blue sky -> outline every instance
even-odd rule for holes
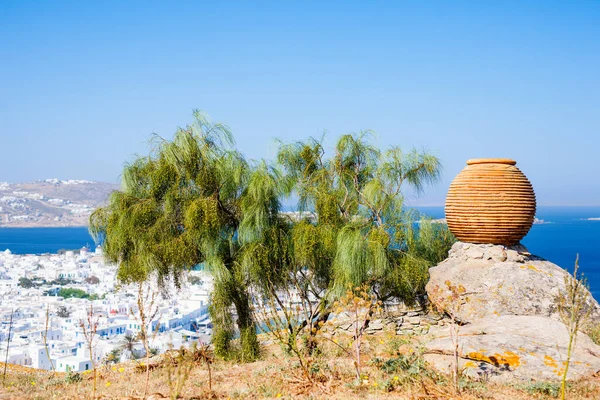
[[[232,128],[239,148],[250,158],[274,157],[273,138],[296,140],[328,132],[326,143],[331,146],[338,135],[370,128],[377,132],[379,146],[423,147],[440,157],[445,167],[442,181],[415,201],[421,204],[443,204],[448,184],[471,157],[514,157],[535,187],[539,205],[600,205],[600,1],[483,2],[178,2],[126,1],[87,2],[3,0],[0,4],[0,181],[19,182],[53,177],[118,182],[123,163],[137,154],[147,154],[147,141],[153,132],[169,138],[177,127],[192,121],[191,109],[199,108]]]

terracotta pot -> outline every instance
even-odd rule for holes
[[[446,200],[445,211],[447,222],[450,230],[460,241],[474,243],[485,243],[511,245],[519,242],[529,231],[533,223],[536,210],[536,198],[531,184],[524,174],[515,166],[516,161],[508,159],[491,159],[472,159],[467,161],[467,165],[455,178],[450,186]]]

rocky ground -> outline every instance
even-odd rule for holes
[[[467,399],[551,399],[557,397],[561,385],[554,381],[516,379],[510,382],[493,382],[462,375],[459,381],[460,389],[455,388],[451,376],[437,371],[425,361],[425,349],[422,335],[397,335],[395,331],[384,329],[364,338],[360,382],[356,378],[353,357],[342,348],[348,346],[349,340],[340,335],[337,344],[327,341],[320,343],[320,353],[308,359],[311,371],[312,383],[304,378],[296,358],[284,353],[279,345],[264,340],[263,357],[260,361],[246,364],[216,360],[211,367],[210,389],[207,365],[199,361],[188,368],[167,363],[158,364],[152,363],[147,399],[174,398],[177,391],[181,399],[292,399]],[[16,366],[9,366],[5,383],[0,388],[0,399],[79,399],[92,397],[93,375],[90,371],[80,375],[31,370]],[[144,360],[99,367],[96,388],[97,399],[142,399],[144,391]],[[569,383],[567,395],[569,399],[600,399],[600,379],[593,377]]]

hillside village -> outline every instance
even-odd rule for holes
[[[84,180],[60,180],[54,178],[25,183],[16,183],[0,182],[0,227],[46,227],[69,226],[85,226],[92,211],[97,207],[104,204],[109,194],[118,188],[118,185]]]
[[[97,329],[93,341],[94,346],[93,357],[96,365],[108,360],[121,361],[145,356],[143,345],[135,340],[140,328],[140,317],[138,307],[138,286],[117,286],[115,266],[105,264],[102,250],[99,246],[93,253],[84,248],[80,252],[67,251],[62,254],[16,255],[7,250],[0,254],[0,360],[12,364],[22,365],[44,370],[69,371],[83,371],[92,369],[85,333],[90,331],[89,315],[92,308],[93,326],[97,320]],[[190,271],[189,280],[182,282],[183,290],[168,289],[169,297],[157,296],[155,306],[156,314],[149,324],[154,332],[150,345],[153,352],[161,353],[171,348],[178,348],[196,340],[209,341],[211,329],[207,305],[212,286],[212,278],[204,271]],[[64,298],[65,293],[70,296],[75,294],[80,297]],[[158,293],[155,287],[149,289],[154,293]]]

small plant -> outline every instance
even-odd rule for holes
[[[524,387],[524,390],[531,394],[539,394],[554,397],[558,397],[561,390],[561,385],[557,383],[551,382],[533,382]]]
[[[170,393],[170,398],[174,400],[178,398],[189,377],[191,372],[194,367],[196,362],[197,345],[195,342],[192,350],[186,350],[183,346],[177,351],[171,350],[166,353],[167,357],[166,369],[167,371],[167,379]],[[212,385],[212,378],[209,378],[209,385]]]
[[[297,360],[304,377],[310,384],[314,383],[311,371],[312,356],[316,354],[315,352],[317,345],[316,338],[325,323],[321,319],[324,315],[328,316],[329,312],[322,311],[326,308],[326,295],[316,304],[310,301],[308,295],[300,297],[300,305],[289,301],[294,297],[289,287],[282,287],[277,291],[273,288],[272,295],[264,299],[265,304],[256,310],[263,332],[269,335],[280,344],[286,353],[294,356]]]
[[[11,309],[11,312],[9,326],[7,341],[6,352],[6,357],[4,363],[3,380],[3,384],[7,383],[6,382],[6,376],[10,346],[13,322],[14,309]]]
[[[104,358],[103,363],[106,365],[117,364],[119,361],[121,354],[121,349],[117,348],[115,349],[114,349]]]
[[[65,377],[65,383],[69,384],[78,383],[82,381],[82,378],[80,373],[72,371],[71,369],[68,369],[67,373]]]
[[[216,327],[213,331],[212,343],[215,353],[221,358],[226,360],[232,358],[233,353],[232,348],[232,340],[234,336],[232,332],[228,330],[220,329]]]
[[[405,336],[398,336],[394,334],[392,337],[386,338],[385,343],[385,348],[388,353],[393,354],[397,354],[402,346],[412,343],[410,342],[412,341]]]
[[[45,316],[45,327],[43,337],[43,342],[46,354],[47,357],[50,363],[51,370],[54,371],[54,365],[51,358],[47,340],[49,324],[50,324],[50,320],[49,305],[47,305]]]
[[[377,360],[373,363],[380,369],[389,374],[395,373],[403,371],[415,375],[420,374],[425,368],[425,360],[418,354],[414,352],[412,353],[398,356],[387,360]]]
[[[439,313],[445,313],[450,317],[449,330],[453,348],[452,357],[453,355],[452,374],[455,388],[459,394],[461,390],[459,382],[460,380],[461,371],[459,367],[459,337],[460,325],[457,316],[463,301],[462,296],[465,294],[466,290],[463,285],[453,285],[450,281],[446,281],[447,292],[439,288],[435,288],[438,294],[436,303]]]
[[[89,308],[86,314],[86,318],[79,321],[79,325],[83,332],[83,335],[86,341],[87,347],[89,352],[89,356],[92,368],[93,377],[92,398],[96,399],[97,377],[96,363],[94,356],[94,343],[101,316],[100,314],[96,315],[94,314],[93,305],[91,302]]]
[[[201,362],[205,364],[207,368],[209,380],[209,393],[212,393],[212,371],[211,366],[214,361],[214,354],[210,349],[210,345],[206,343],[201,343],[198,347],[194,346],[195,348],[194,356],[195,360]]]
[[[365,331],[368,327],[370,321],[375,314],[381,312],[381,301],[378,300],[376,295],[370,292],[369,286],[365,284],[359,287],[351,288],[347,290],[346,294],[333,304],[338,313],[346,312],[350,315],[353,332],[354,358],[354,364],[356,372],[357,381],[361,383],[361,357],[362,339]]]
[[[600,323],[595,323],[597,324],[592,324],[588,326],[585,332],[596,345],[600,345]]]
[[[565,366],[562,378],[561,387],[561,399],[565,400],[566,385],[567,377],[570,361],[576,342],[577,335],[591,314],[591,310],[589,299],[590,295],[588,290],[586,281],[582,273],[578,278],[578,264],[579,256],[577,254],[574,267],[573,275],[566,273],[564,279],[565,287],[565,291],[560,293],[557,298],[557,306],[561,319],[566,326],[569,334],[569,340],[566,359],[564,363]]]
[[[138,313],[134,316],[140,323],[140,330],[138,337],[142,343],[145,349],[146,369],[144,391],[143,397],[146,397],[148,389],[150,372],[150,358],[152,354],[152,350],[150,347],[150,339],[155,337],[158,332],[158,323],[154,331],[152,328],[152,322],[158,314],[159,308],[157,302],[157,295],[147,283],[141,282],[138,285],[138,290],[137,303]]]

